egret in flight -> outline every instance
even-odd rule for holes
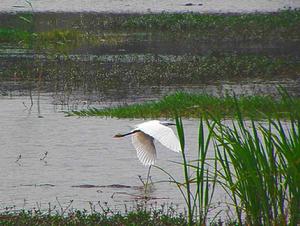
[[[137,152],[137,156],[141,163],[146,166],[150,166],[154,164],[156,160],[156,149],[154,144],[154,140],[156,140],[169,149],[176,152],[180,152],[181,149],[179,141],[172,129],[167,126],[176,124],[170,122],[164,121],[152,120],[137,125],[134,129],[127,133],[123,134],[118,134],[113,137],[117,138],[124,137],[130,135],[132,139],[132,143]]]
[[[181,148],[180,143],[178,139],[171,128],[167,127],[170,125],[177,125],[166,121],[152,120],[137,125],[134,129],[127,133],[123,134],[118,134],[113,137],[119,138],[131,135],[132,143],[137,152],[137,156],[143,165],[149,166],[148,174],[147,179],[147,185],[150,172],[151,165],[155,163],[157,157],[156,153],[156,149],[154,144],[154,140],[156,140],[169,149],[176,152],[180,152]]]

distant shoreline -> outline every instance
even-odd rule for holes
[[[42,1],[32,1],[33,11],[37,13],[89,13],[112,14],[137,14],[160,13],[166,12],[167,13],[183,13],[190,12],[195,13],[224,14],[259,13],[264,13],[277,12],[283,10],[300,8],[300,0],[275,0],[271,1],[267,0],[250,0],[246,1],[242,0],[225,0],[221,1],[213,0],[176,0],[162,1],[150,0],[146,1],[136,0],[127,0],[117,1],[103,0],[99,1],[93,0],[62,0],[58,1],[48,0]],[[2,0],[0,6],[0,12],[1,14],[21,12],[31,12],[32,10],[29,4],[24,0]]]

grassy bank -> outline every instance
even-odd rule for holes
[[[67,225],[71,226],[80,225],[101,225],[105,226],[120,225],[157,225],[164,226],[179,225],[177,226],[187,225],[185,218],[181,216],[163,214],[159,212],[153,212],[142,210],[138,210],[136,211],[132,211],[125,214],[117,213],[100,213],[96,212],[89,214],[84,211],[79,211],[71,212],[66,215],[56,214],[49,214],[37,211],[25,211],[18,213],[4,213],[0,214],[0,223],[2,226],[19,225],[44,225],[42,226],[51,225]]]
[[[220,98],[204,94],[192,94],[180,92],[165,97],[157,101],[147,102],[140,104],[136,104],[116,107],[112,108],[98,109],[93,108],[85,110],[75,111],[69,112],[68,115],[85,116],[104,116],[122,118],[156,118],[163,117],[170,118],[177,114],[189,118],[197,118],[200,116],[207,116],[212,115],[218,118],[231,118],[236,114],[235,107],[236,103],[234,97],[230,96],[222,97]],[[280,99],[276,99],[266,96],[250,96],[237,98],[237,101],[242,113],[245,117],[249,117],[257,119],[272,117],[277,117],[284,118],[291,114],[291,113],[299,115],[300,113],[300,99],[291,99],[287,96],[283,95]]]

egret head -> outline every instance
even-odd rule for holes
[[[123,137],[123,134],[119,133],[113,136],[114,138],[118,138]]]
[[[169,121],[160,121],[160,125],[161,124],[165,126],[175,125],[177,124]]]

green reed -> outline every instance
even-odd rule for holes
[[[185,147],[184,126],[180,117],[175,117],[178,135],[182,150],[182,163],[184,174],[184,182],[181,183],[172,178],[177,185],[185,199],[188,215],[188,221],[190,225],[195,224],[203,225],[207,224],[207,216],[210,210],[214,194],[215,186],[220,185],[230,197],[239,225],[295,225],[300,222],[300,124],[299,115],[294,112],[290,112],[290,118],[284,120],[268,118],[264,121],[246,120],[241,111],[239,102],[235,98],[235,107],[236,117],[229,121],[224,121],[211,115],[209,121],[200,117],[198,143],[198,155],[196,160],[188,162]],[[207,158],[209,144],[213,144],[215,158]],[[291,105],[294,99],[287,96],[285,101]],[[206,135],[204,128],[208,128]]]
[[[207,157],[208,149],[212,136],[213,132],[208,132],[208,134],[205,134],[204,127],[204,121],[201,117],[199,122],[198,141],[199,144],[198,149],[198,155],[197,159],[192,161],[188,161],[187,153],[185,147],[185,141],[184,128],[183,123],[181,117],[175,117],[178,136],[181,145],[182,163],[179,163],[183,166],[184,181],[180,182],[174,179],[171,174],[162,169],[157,167],[166,173],[171,178],[172,182],[176,184],[184,198],[186,204],[188,216],[188,224],[191,225],[197,224],[202,225],[206,225],[207,221],[207,217],[212,203],[212,198],[214,193],[216,182],[216,171],[215,169],[213,173],[208,170],[210,165],[210,161]],[[194,173],[196,177],[192,179],[191,175]],[[215,127],[212,123],[211,127]],[[215,165],[214,164],[216,170],[216,165]],[[217,162],[213,161],[215,163]]]
[[[290,213],[290,224],[295,225],[300,223],[300,123],[299,119],[292,118],[290,125],[290,129],[286,130],[283,125],[279,120],[271,122],[276,132],[280,135],[275,136],[272,134],[274,145],[278,151],[278,157],[280,164],[285,180],[285,185],[287,188],[288,194],[286,198],[288,201]]]
[[[229,195],[235,207],[237,217],[240,225],[244,221],[250,225],[296,225],[299,221],[299,216],[300,166],[299,162],[300,152],[300,128],[299,120],[290,120],[287,127],[283,128],[282,121],[270,119],[266,122],[257,123],[253,120],[245,121],[237,104],[236,106],[237,116],[236,120],[232,120],[231,125],[227,125],[218,120],[214,121],[218,124],[214,130],[214,137],[218,143],[215,146],[215,156],[218,162],[221,167],[218,171],[218,180],[221,185]]]

